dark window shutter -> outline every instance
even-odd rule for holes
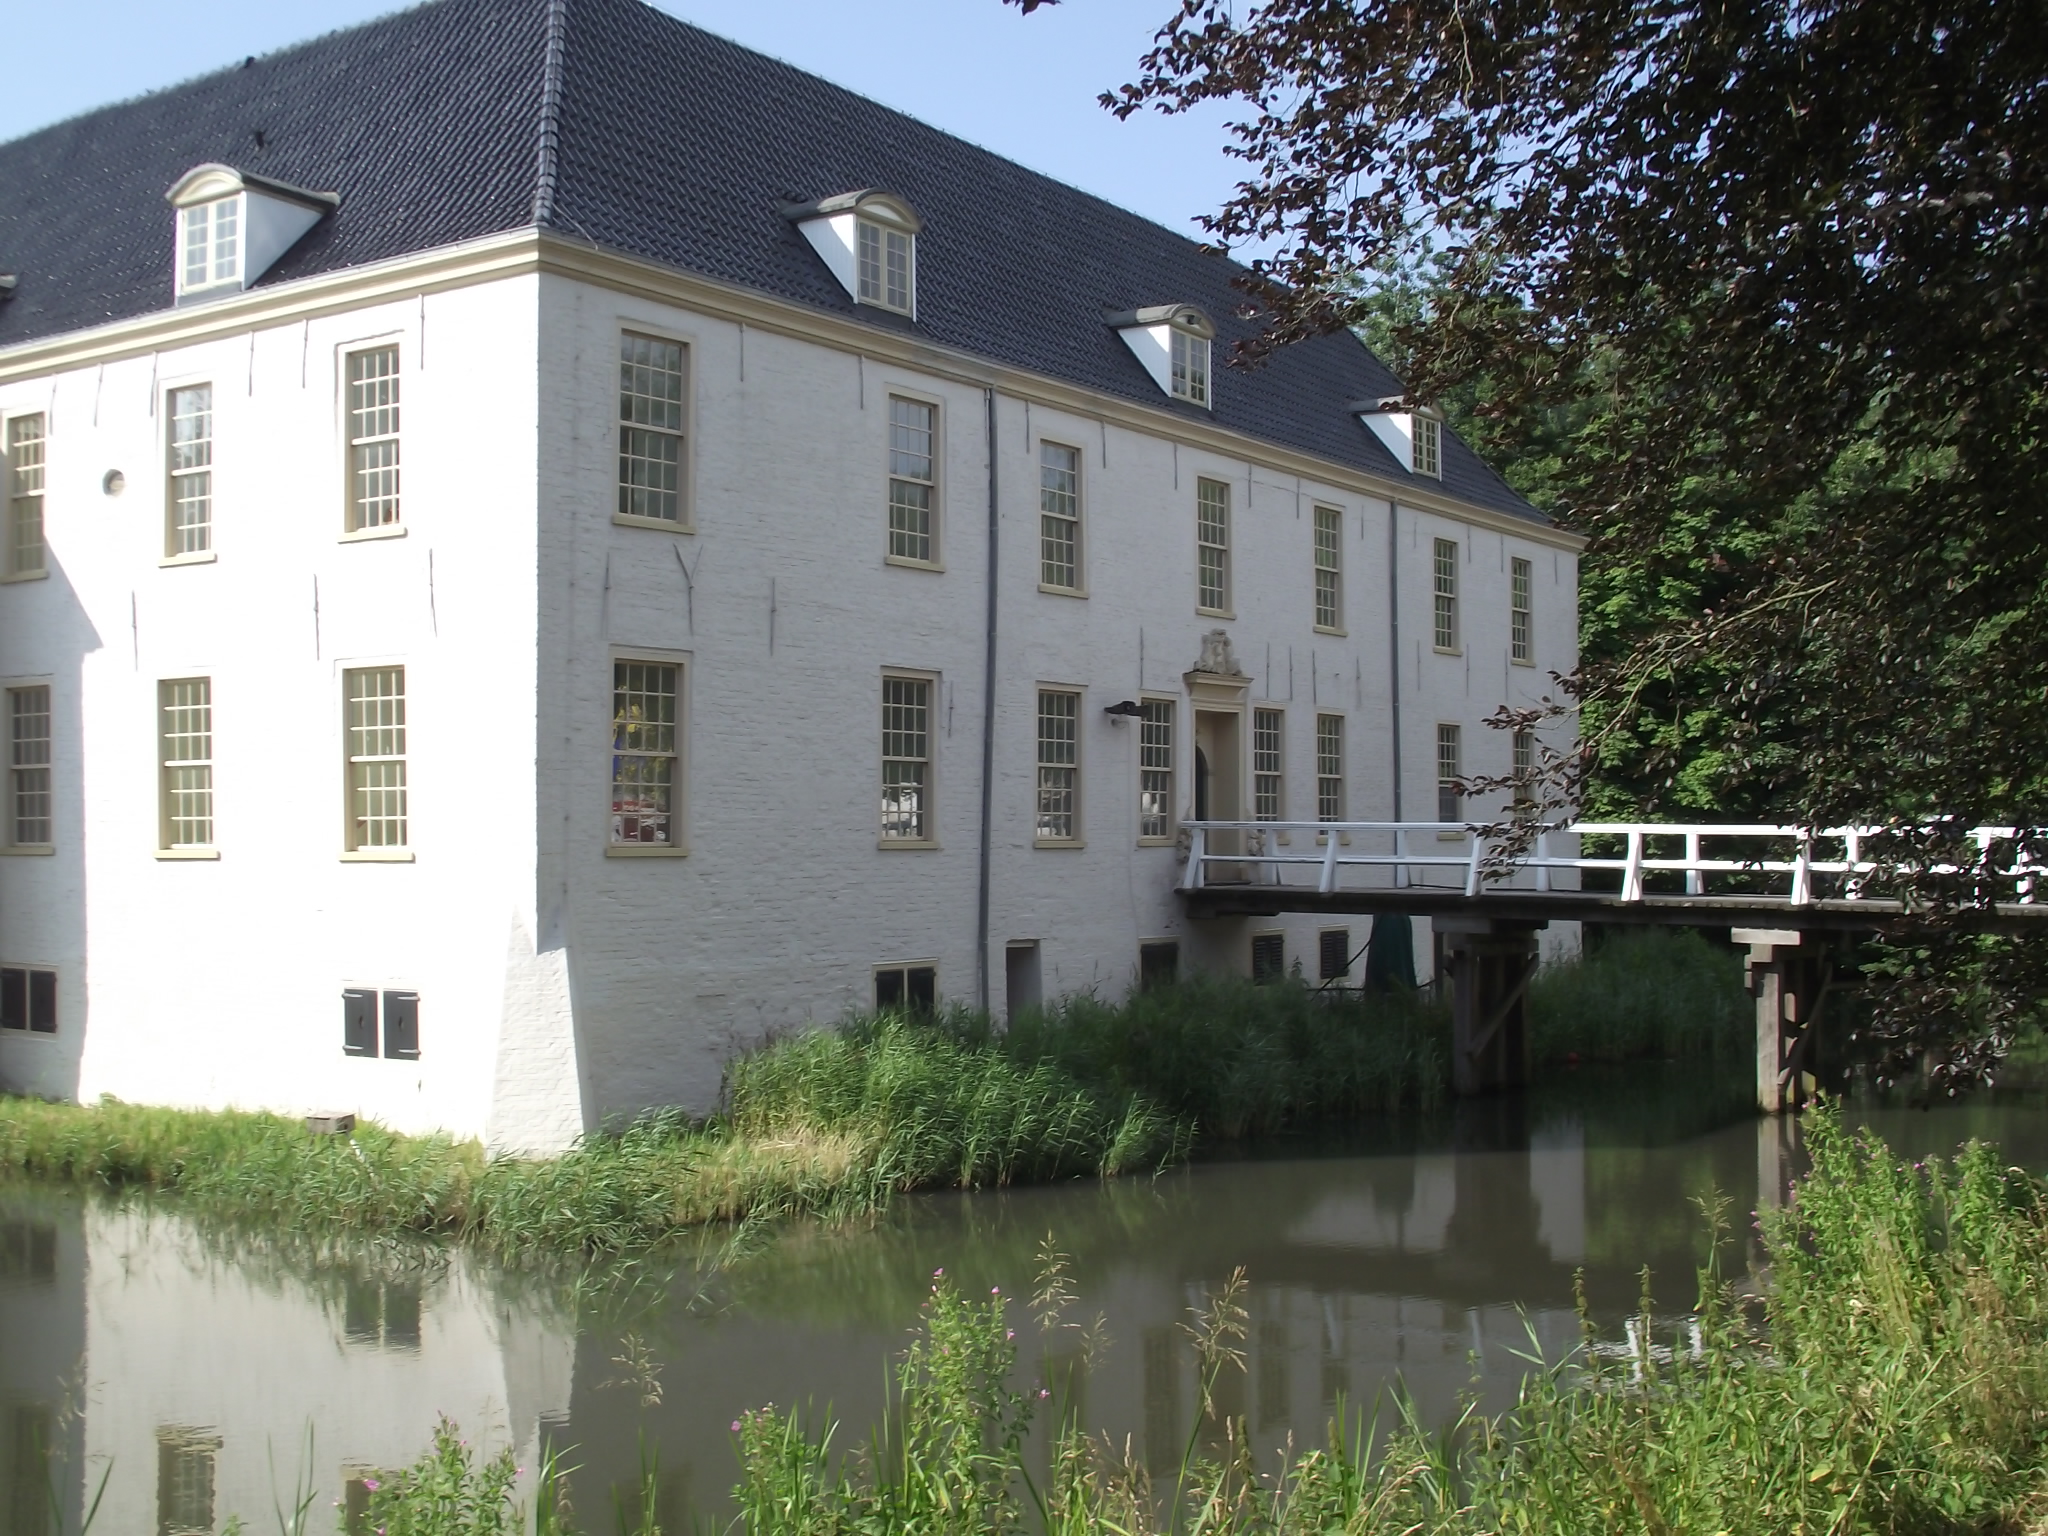
[[[411,1060],[419,1058],[419,993],[406,991],[388,991],[383,994],[383,1020],[384,1054],[386,1058]]]
[[[1252,938],[1252,977],[1254,981],[1265,982],[1279,979],[1285,971],[1284,935],[1279,934],[1258,934]]]
[[[1325,930],[1319,936],[1320,977],[1325,980],[1341,979],[1350,973],[1349,930]]]
[[[936,973],[933,967],[912,967],[907,972],[908,1005],[914,1010],[930,1012],[936,1009]]]
[[[27,973],[24,969],[9,967],[0,970],[0,1029],[25,1030],[28,1022]]]
[[[377,993],[364,989],[346,989],[344,993],[344,1054],[354,1056],[376,1056],[378,1049],[377,1008]]]
[[[875,1008],[877,1012],[901,1008],[904,1004],[905,973],[901,968],[880,970],[875,973]]]
[[[33,970],[28,972],[28,1026],[31,1031],[49,1034],[57,1033],[57,1009],[56,972],[48,970]]]
[[[1141,990],[1170,985],[1176,981],[1178,966],[1178,945],[1177,940],[1142,944],[1140,952],[1140,980]]]

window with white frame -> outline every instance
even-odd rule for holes
[[[167,508],[166,555],[172,557],[202,553],[212,549],[213,497],[212,473],[212,400],[210,383],[170,390],[167,399]]]
[[[1078,723],[1080,695],[1072,690],[1042,689],[1037,692],[1037,794],[1035,836],[1038,843],[1071,842],[1079,841]]]
[[[933,841],[930,725],[932,682],[926,678],[886,674],[882,680],[882,740],[881,837],[885,842],[920,843]]]
[[[1462,822],[1464,818],[1462,778],[1461,726],[1444,722],[1437,727],[1437,749],[1438,821],[1448,823]]]
[[[1140,731],[1139,837],[1163,840],[1173,835],[1175,790],[1175,701],[1164,699],[1144,699],[1141,704]]]
[[[1441,422],[1434,417],[1418,414],[1413,417],[1414,430],[1411,469],[1414,473],[1441,478]]]
[[[938,409],[934,404],[891,395],[889,399],[889,425],[888,554],[895,559],[926,564],[935,563],[934,527],[936,503],[935,456]]]
[[[241,225],[239,197],[232,196],[190,206],[182,210],[179,227],[180,253],[180,293],[186,293],[239,281],[241,274]]]
[[[1513,558],[1511,562],[1511,660],[1520,663],[1529,663],[1532,659],[1532,568],[1529,559]]]
[[[347,529],[352,532],[395,526],[400,522],[400,402],[399,347],[393,344],[350,353],[346,359],[349,476]]]
[[[1459,545],[1455,540],[1437,539],[1433,541],[1433,599],[1434,645],[1438,651],[1454,652],[1459,646],[1458,609],[1458,571]]]
[[[1316,726],[1317,819],[1326,822],[1341,822],[1345,814],[1344,745],[1344,719],[1341,715],[1317,714]]]
[[[1314,510],[1314,623],[1317,628],[1333,631],[1342,629],[1341,556],[1341,510],[1333,507],[1317,506]]]
[[[45,683],[8,689],[9,765],[9,842],[16,847],[40,848],[52,845],[52,733],[51,688]]]
[[[166,850],[209,849],[214,845],[213,728],[210,678],[170,679],[159,683],[160,800],[160,847]]]
[[[679,700],[682,670],[680,664],[628,659],[614,660],[610,845],[629,848],[672,848],[678,846],[679,823],[677,797],[680,780]]]
[[[907,315],[914,311],[914,234],[866,219],[857,220],[858,301],[873,304]]]
[[[1198,608],[1203,612],[1227,613],[1230,601],[1230,512],[1231,486],[1226,482],[1201,477],[1197,485],[1198,517]]]
[[[686,350],[679,342],[623,331],[620,352],[620,409],[618,515],[683,526],[687,523],[682,487],[685,458]]]
[[[1060,591],[1077,591],[1081,588],[1080,453],[1076,448],[1043,441],[1040,453],[1041,487],[1041,584]]]
[[[6,473],[7,511],[5,573],[13,577],[41,576],[46,572],[44,525],[45,449],[45,417],[39,413],[17,416],[7,422],[6,447],[7,454]]]
[[[404,666],[352,669],[345,672],[347,779],[347,848],[354,853],[405,849],[409,842],[406,682]]]
[[[1284,713],[1275,709],[1255,709],[1253,716],[1253,796],[1254,820],[1275,821],[1282,819],[1284,808]]]
[[[1210,404],[1211,341],[1176,327],[1170,329],[1170,362],[1171,392],[1174,397],[1205,407]]]

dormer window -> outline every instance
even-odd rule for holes
[[[891,193],[868,189],[785,208],[842,288],[859,303],[876,306],[914,319],[916,310],[916,239],[922,223],[906,202]]]
[[[176,210],[175,294],[180,303],[245,290],[339,203],[337,197],[250,175],[229,166],[207,163],[188,172],[165,194]]]
[[[1402,396],[1389,398],[1354,402],[1349,408],[1411,474],[1442,479],[1442,415],[1433,408],[1410,406]]]
[[[230,283],[240,286],[240,197],[227,197],[184,207],[180,217],[180,294]]]
[[[1171,397],[1207,409],[1213,405],[1211,363],[1214,326],[1205,314],[1190,304],[1156,306],[1111,314],[1106,318],[1161,390]]]

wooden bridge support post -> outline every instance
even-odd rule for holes
[[[1452,982],[1453,1030],[1453,1089],[1460,1097],[1522,1086],[1528,1081],[1527,991],[1537,966],[1536,932],[1543,922],[1435,918],[1432,927],[1445,937]]]
[[[1787,929],[1735,929],[1731,935],[1736,943],[1749,945],[1748,976],[1756,1007],[1756,1056],[1758,1104],[1763,1113],[1772,1115],[1799,1108],[1806,1098],[1802,1080],[1818,1065],[1808,1054],[1816,1043],[1805,1035],[1812,1025],[1826,973],[1826,954],[1817,947],[1802,947],[1802,933]]]

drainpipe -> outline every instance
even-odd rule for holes
[[[977,1008],[986,1015],[991,1011],[989,960],[991,913],[991,868],[995,706],[997,652],[999,529],[996,394],[992,387],[985,391],[987,420],[988,496],[985,657],[981,777],[981,801],[977,930]]]

